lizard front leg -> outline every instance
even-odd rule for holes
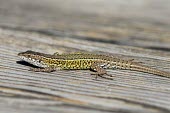
[[[58,70],[56,68],[48,67],[44,68],[30,68],[30,71],[39,72],[52,72]]]
[[[108,74],[107,74],[106,70],[101,67],[98,63],[95,63],[91,65],[91,70],[96,72],[91,74],[93,75],[97,75],[95,77],[96,80],[99,75],[100,77],[113,80],[112,78],[109,77],[113,77],[112,75]],[[110,78],[106,77],[107,76],[110,76],[108,77]],[[103,75],[107,75],[105,76]]]

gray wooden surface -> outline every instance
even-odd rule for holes
[[[145,73],[125,70],[107,70],[110,74],[115,75],[114,80],[109,80],[101,78],[94,80],[94,77],[90,75],[90,70],[58,71],[52,73],[32,72],[28,71],[30,66],[21,64],[17,54],[22,51],[31,50],[52,54],[57,51],[60,53],[83,51],[114,55],[120,57],[127,59],[134,59],[141,62],[146,65],[151,67],[170,72],[170,12],[170,1],[166,0],[131,0],[127,1],[123,0],[116,1],[112,0],[68,0],[66,1],[58,0],[0,0],[0,113],[118,113],[170,113],[170,79]]]

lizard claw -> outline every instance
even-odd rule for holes
[[[96,72],[97,73],[91,73],[91,75],[95,75],[95,80],[97,80],[98,76],[99,76],[106,79],[113,80],[112,76],[113,78],[114,76],[106,73],[104,74],[100,74]],[[108,76],[109,76],[109,77],[108,78]]]

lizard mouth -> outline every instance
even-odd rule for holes
[[[18,56],[24,61],[36,66],[41,67],[47,67],[47,65],[43,63],[39,60],[34,59],[32,58],[28,58],[24,56],[20,56],[20,55]]]

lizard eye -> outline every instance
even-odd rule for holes
[[[27,56],[28,57],[30,57],[29,53]]]

